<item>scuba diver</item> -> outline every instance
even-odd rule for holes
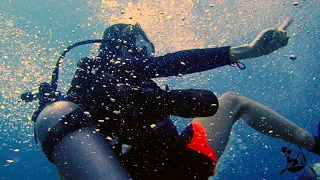
[[[271,132],[265,129],[272,129],[274,133],[270,134],[309,149],[314,150],[318,148],[312,136],[291,122],[260,104],[231,92],[226,93],[218,98],[210,91],[199,89],[183,89],[169,90],[167,86],[160,88],[151,78],[164,77],[200,72],[224,66],[235,64],[241,69],[245,68],[244,64],[237,60],[252,58],[267,55],[278,49],[287,45],[289,38],[286,34],[286,30],[292,19],[288,19],[280,27],[263,30],[251,43],[239,46],[185,50],[167,54],[163,56],[154,56],[154,47],[139,24],[116,24],[109,27],[105,30],[102,40],[89,42],[101,42],[98,57],[81,59],[69,90],[63,97],[57,90],[57,82],[60,63],[66,52],[61,56],[53,73],[52,84],[42,83],[37,94],[27,93],[23,95],[23,99],[30,102],[36,95],[39,100],[39,109],[34,114],[36,140],[40,141],[43,151],[49,160],[56,165],[64,179],[161,179],[165,178],[178,179],[206,179],[214,174],[216,165],[226,146],[232,126],[240,117],[261,132]],[[189,118],[198,117],[179,135],[176,128],[170,119],[170,115],[179,116]],[[288,130],[283,132],[275,127],[279,124],[284,125]],[[78,45],[73,45],[69,50]]]

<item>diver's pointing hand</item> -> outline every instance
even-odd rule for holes
[[[278,28],[271,28],[263,30],[253,41],[249,44],[251,49],[252,57],[258,57],[263,55],[267,55],[273,52],[278,49],[283,47],[287,45],[289,38],[286,31],[285,31],[288,27],[291,24],[292,20],[291,18],[287,18]]]
[[[291,17],[288,17],[277,29],[280,31],[285,31],[289,26],[292,22],[293,21]]]

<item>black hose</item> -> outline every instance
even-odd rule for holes
[[[52,73],[51,87],[55,92],[57,89],[59,76],[59,72],[60,64],[62,63],[61,61],[70,50],[78,46],[86,44],[97,43],[103,43],[104,41],[105,40],[101,40],[97,39],[98,40],[91,40],[81,41],[71,45],[62,52],[56,64],[56,66]]]
[[[52,78],[50,86],[52,92],[56,92],[57,90],[59,75],[59,69],[63,59],[70,50],[78,46],[87,44],[96,43],[101,43],[106,42],[103,40],[97,39],[95,40],[91,40],[81,41],[71,45],[64,50],[61,54],[56,64],[55,68],[52,73]],[[39,98],[41,96],[38,91],[35,94],[31,92],[27,92],[22,94],[21,95],[21,99],[26,102],[31,102],[35,99]]]

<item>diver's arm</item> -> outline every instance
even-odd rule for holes
[[[231,64],[229,56],[230,45],[226,47],[200,49],[196,49],[180,51],[174,53],[170,53],[163,56],[150,57],[144,61],[136,61],[132,60],[124,65],[121,66],[126,70],[132,71],[134,75],[147,78],[164,77],[173,76],[177,76],[180,74],[187,74],[199,72],[204,71]]]
[[[176,53],[171,53],[152,59],[152,62],[149,61],[148,63],[154,66],[159,76],[176,76],[180,74],[189,74],[209,70],[231,64],[229,54],[230,46],[225,47],[215,48],[195,49],[187,50],[175,52]]]
[[[170,53],[163,56],[154,57],[150,57],[144,61],[131,61],[124,66],[125,69],[132,71],[137,76],[142,76],[148,78],[162,77],[173,76],[181,74],[189,74],[208,70],[231,64],[237,62],[238,60],[252,58],[270,54],[276,50],[287,45],[289,38],[287,36],[285,31],[291,22],[289,17],[282,25],[277,28],[272,28],[264,30],[249,44],[245,44],[241,46],[235,46],[231,47],[229,46],[217,48],[196,49],[180,51],[174,53]]]
[[[177,89],[171,90],[163,93],[162,100],[164,101],[165,107],[164,105],[165,112],[169,115],[184,117],[184,118],[203,117],[213,116],[217,112],[219,105],[218,100],[214,93],[208,90],[198,89]]]

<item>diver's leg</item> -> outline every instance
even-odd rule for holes
[[[237,120],[241,118],[245,120],[245,122],[253,128],[262,133],[268,135],[288,141],[301,146],[305,148],[310,149],[314,146],[315,142],[313,136],[309,133],[292,122],[278,114],[270,109],[259,103],[244,97],[240,96],[233,92],[227,92],[222,95],[219,99],[219,108],[217,112],[214,116],[203,118],[196,118],[192,121],[200,123],[200,124],[205,127],[207,133],[208,141],[209,145],[216,151],[218,159],[222,155],[227,145],[230,135],[231,129],[233,125]]]

